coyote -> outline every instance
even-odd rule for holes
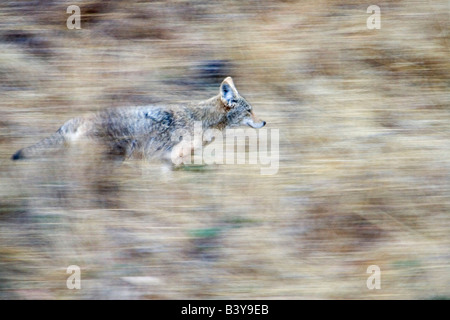
[[[202,130],[217,129],[222,131],[226,128],[247,125],[253,128],[261,128],[267,123],[256,118],[249,103],[238,93],[231,77],[227,77],[221,84],[219,94],[207,100],[201,102],[175,106],[157,106],[127,107],[108,109],[88,116],[75,118],[68,121],[51,136],[31,146],[19,150],[12,156],[13,160],[31,158],[57,150],[76,141],[83,140],[93,141],[100,144],[106,155],[110,158],[121,160],[132,157],[150,158],[157,157],[173,160],[173,150],[177,150],[177,156],[181,158],[185,157],[187,152],[191,153],[198,144],[205,145],[209,142],[202,137],[202,141],[191,141],[189,146],[182,146],[182,139],[173,139],[177,131],[182,130],[193,133],[195,123],[202,123]]]

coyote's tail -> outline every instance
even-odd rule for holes
[[[52,135],[42,140],[31,146],[19,150],[10,158],[13,160],[17,160],[29,158],[38,157],[38,156],[58,149],[64,145],[65,139],[64,135],[62,133],[60,129]]]

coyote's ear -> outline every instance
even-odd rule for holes
[[[228,78],[224,79],[220,87],[220,94],[221,100],[224,104],[225,105],[229,107],[233,107],[236,101],[238,96],[238,92],[234,85],[233,81],[231,77],[226,77]]]

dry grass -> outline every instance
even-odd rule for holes
[[[101,298],[175,299],[182,298],[238,298],[425,299],[449,296],[450,275],[449,266],[450,159],[448,2],[444,1],[400,1],[379,2],[382,12],[381,30],[366,30],[367,5],[358,1],[251,1],[212,4],[208,1],[129,2],[125,1],[78,1],[83,17],[81,30],[66,29],[68,1],[36,1],[35,6],[17,0],[0,3],[0,177],[0,298],[50,299]],[[275,176],[262,176],[257,165],[223,165],[194,170],[168,171],[158,164],[129,161],[108,175],[86,154],[71,153],[55,158],[32,162],[14,163],[8,159],[14,151],[50,134],[71,117],[112,106],[200,100],[215,94],[222,77],[232,75],[240,92],[252,103],[258,115],[268,122],[268,128],[280,129],[280,170]],[[75,292],[66,288],[66,267],[75,263],[82,268],[82,289]],[[382,268],[381,290],[368,290],[366,268],[374,263]]]

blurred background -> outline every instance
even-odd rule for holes
[[[29,0],[0,2],[0,299],[14,299],[438,299],[450,297],[450,214],[449,1],[293,1],[104,1]],[[280,130],[280,163],[277,175],[261,176],[259,165],[218,165],[173,171],[165,170],[159,165],[131,159],[111,172],[101,169],[108,164],[91,160],[89,153],[73,152],[35,161],[11,162],[13,152],[53,133],[70,118],[110,107],[203,100],[216,94],[224,76],[232,76],[240,93],[252,104],[257,115],[268,122],[267,128]],[[81,290],[66,289],[67,266],[78,265],[81,269]],[[369,30],[366,24],[369,4],[381,7],[381,30]],[[68,5],[78,5],[81,10],[81,30],[67,29]],[[370,264],[381,268],[381,290],[369,290],[366,285]]]

